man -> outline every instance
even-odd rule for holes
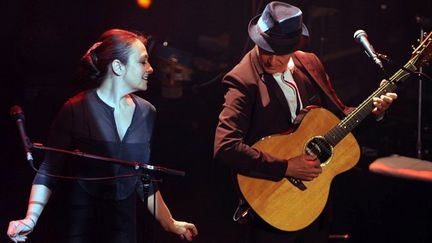
[[[248,32],[250,37],[256,44],[231,71],[227,73],[223,80],[223,85],[225,93],[225,101],[220,115],[215,137],[214,158],[226,163],[236,172],[248,176],[274,181],[279,181],[285,178],[293,178],[305,181],[311,181],[318,177],[322,171],[319,161],[315,155],[299,154],[290,158],[279,158],[270,154],[251,147],[258,140],[269,135],[285,132],[294,128],[297,116],[302,109],[312,105],[323,107],[340,116],[348,114],[352,109],[344,105],[338,98],[320,61],[314,54],[304,52],[299,50],[306,44],[309,33],[307,28],[302,21],[302,13],[300,9],[287,3],[274,1],[267,5],[262,13],[250,20]],[[248,222],[252,229],[247,239],[251,242],[325,242],[328,236],[323,231],[324,227],[320,219],[316,220],[306,228],[295,232],[286,232],[275,229],[256,216]],[[374,98],[374,107],[372,112],[378,119],[397,96],[395,93],[388,93],[379,97]]]

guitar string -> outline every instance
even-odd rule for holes
[[[385,85],[381,86],[371,95],[362,103],[359,106],[355,111],[351,113],[344,119],[334,128],[328,133],[335,141],[330,142],[334,147],[337,141],[341,139],[346,136],[347,132],[344,130],[348,129],[351,130],[359,123],[358,121],[356,125],[350,122],[353,118],[357,118],[357,120],[361,120],[365,118],[368,114],[363,114],[364,108],[370,105],[375,96],[383,94],[385,90],[386,92],[396,90],[395,81],[397,82],[405,76],[409,74],[409,73],[401,69],[395,73]],[[411,70],[409,64],[415,67],[410,61],[404,66],[410,70]],[[392,88],[388,90],[387,88]],[[361,115],[364,117],[359,117]]]
[[[381,86],[363,102],[359,106],[355,111],[351,113],[344,119],[335,127],[328,132],[324,137],[327,141],[323,141],[319,139],[315,141],[315,142],[323,152],[327,155],[331,155],[331,150],[327,146],[328,142],[333,146],[344,137],[349,133],[346,131],[350,131],[358,125],[369,113],[366,114],[364,109],[370,106],[373,102],[373,98],[390,91],[394,91],[397,87],[395,82],[400,82],[405,76],[409,74],[406,70],[400,69],[391,77],[387,83]],[[316,147],[312,146],[313,147],[308,147],[317,157],[320,153]],[[409,61],[404,67],[410,70],[417,68]],[[356,123],[350,122],[355,119]],[[326,142],[326,144],[323,143]]]
[[[389,78],[390,82],[386,83],[385,85],[381,86],[371,95],[362,103],[359,106],[355,111],[351,113],[344,119],[335,127],[328,132],[324,137],[331,145],[335,146],[337,143],[339,141],[348,134],[347,129],[350,131],[358,125],[369,113],[365,114],[364,113],[366,107],[370,106],[373,101],[373,98],[384,93],[384,92],[393,91],[397,88],[396,83],[401,81],[405,77],[410,73],[403,69],[399,69],[394,75]],[[419,52],[418,50],[415,58],[411,58],[403,67],[411,71],[415,71],[418,67],[413,63],[417,63],[420,58]],[[419,45],[423,47],[422,54],[430,46],[431,38],[427,37],[429,43]],[[349,122],[354,118],[356,119],[356,123]]]

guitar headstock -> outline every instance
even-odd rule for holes
[[[424,39],[417,48],[415,48],[412,54],[411,61],[411,62],[414,66],[418,68],[427,65],[427,64],[432,58],[432,32],[430,32]]]

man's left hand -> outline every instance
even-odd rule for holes
[[[380,96],[381,97],[374,97],[373,100],[373,104],[375,107],[372,111],[373,114],[377,117],[381,117],[384,113],[390,106],[394,100],[396,100],[398,96],[397,95],[396,93],[389,92],[385,94]],[[389,81],[385,80],[382,80],[384,81],[381,81],[381,85],[385,84],[385,83]]]

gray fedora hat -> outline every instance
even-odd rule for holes
[[[277,54],[285,54],[293,51],[309,36],[309,32],[307,28],[303,23],[302,11],[298,7],[282,2],[274,1],[267,4],[263,12],[252,19],[249,24],[248,31],[250,37],[254,42],[257,45],[261,48],[269,52]]]

